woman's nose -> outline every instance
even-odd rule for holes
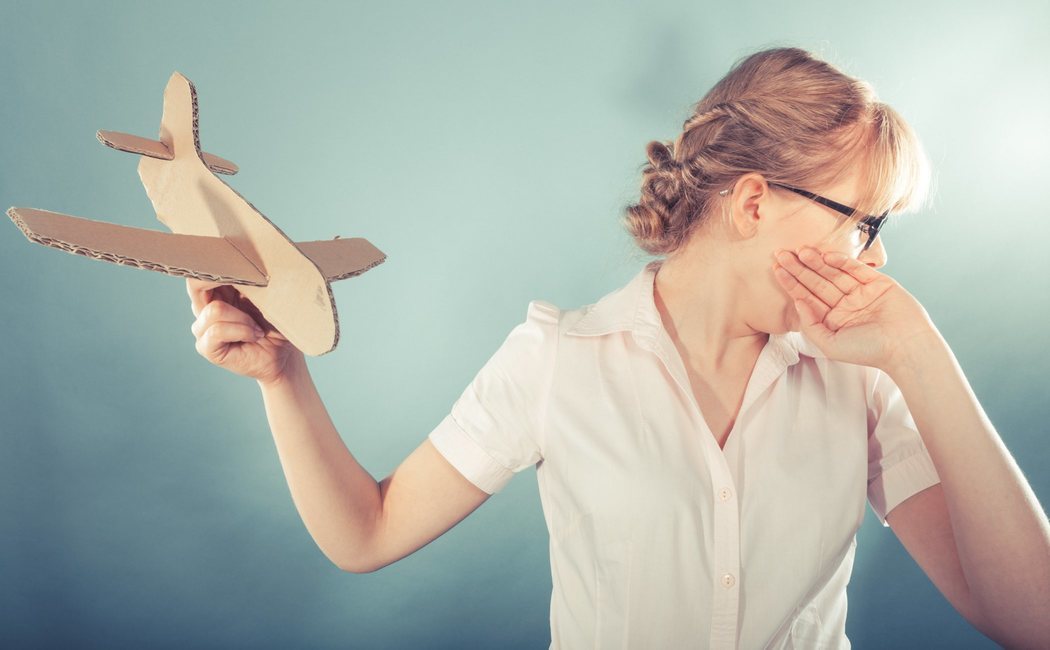
[[[858,260],[876,269],[883,267],[888,260],[886,250],[882,242],[882,238],[877,236],[868,249],[864,251],[858,256]]]

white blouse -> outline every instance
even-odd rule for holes
[[[498,493],[516,473],[535,465],[543,512],[548,527],[553,588],[550,607],[552,648],[850,648],[845,632],[847,587],[866,498],[884,526],[886,513],[912,495],[940,481],[898,386],[879,369],[830,360],[799,333],[771,334],[750,377],[739,413],[722,450],[701,415],[680,357],[659,316],[652,293],[658,260],[649,263],[625,286],[580,309],[564,310],[540,300],[529,302],[526,321],[516,326],[429,436],[436,449],[469,480],[487,493]]]

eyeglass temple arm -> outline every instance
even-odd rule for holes
[[[768,183],[783,188],[799,194],[824,205],[847,216],[851,216],[855,210],[845,205],[826,198],[808,191],[798,188],[775,182]]]
[[[769,184],[783,188],[799,194],[828,207],[846,216],[852,216],[854,212],[853,208],[826,198],[811,192],[802,189],[776,182],[770,182]],[[886,218],[888,212],[878,216],[868,215],[862,220],[867,223],[872,222],[881,223],[882,220]],[[730,190],[724,190],[720,194],[725,195]]]

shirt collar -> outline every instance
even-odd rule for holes
[[[584,336],[598,336],[620,331],[630,331],[637,342],[651,349],[659,345],[662,338],[668,337],[656,306],[653,292],[655,276],[663,260],[655,260],[648,263],[625,285],[607,294],[597,302],[587,307],[584,316],[566,331],[567,335]],[[788,332],[781,334],[771,333],[767,345],[772,348],[771,352],[779,357],[784,366],[795,365],[799,360],[799,355],[822,358],[826,356],[808,339],[799,332]]]

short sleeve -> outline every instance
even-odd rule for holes
[[[450,412],[428,436],[434,446],[464,477],[490,495],[502,490],[514,474],[534,465],[542,459],[540,443],[552,381],[557,349],[560,309],[550,303],[536,300],[529,303],[525,322],[518,324],[479,371],[452,407]]]
[[[885,517],[892,509],[911,496],[941,481],[899,387],[885,372],[873,368],[874,377],[873,388],[869,393],[868,412],[868,469],[867,492],[870,505],[884,527],[889,525]]]

